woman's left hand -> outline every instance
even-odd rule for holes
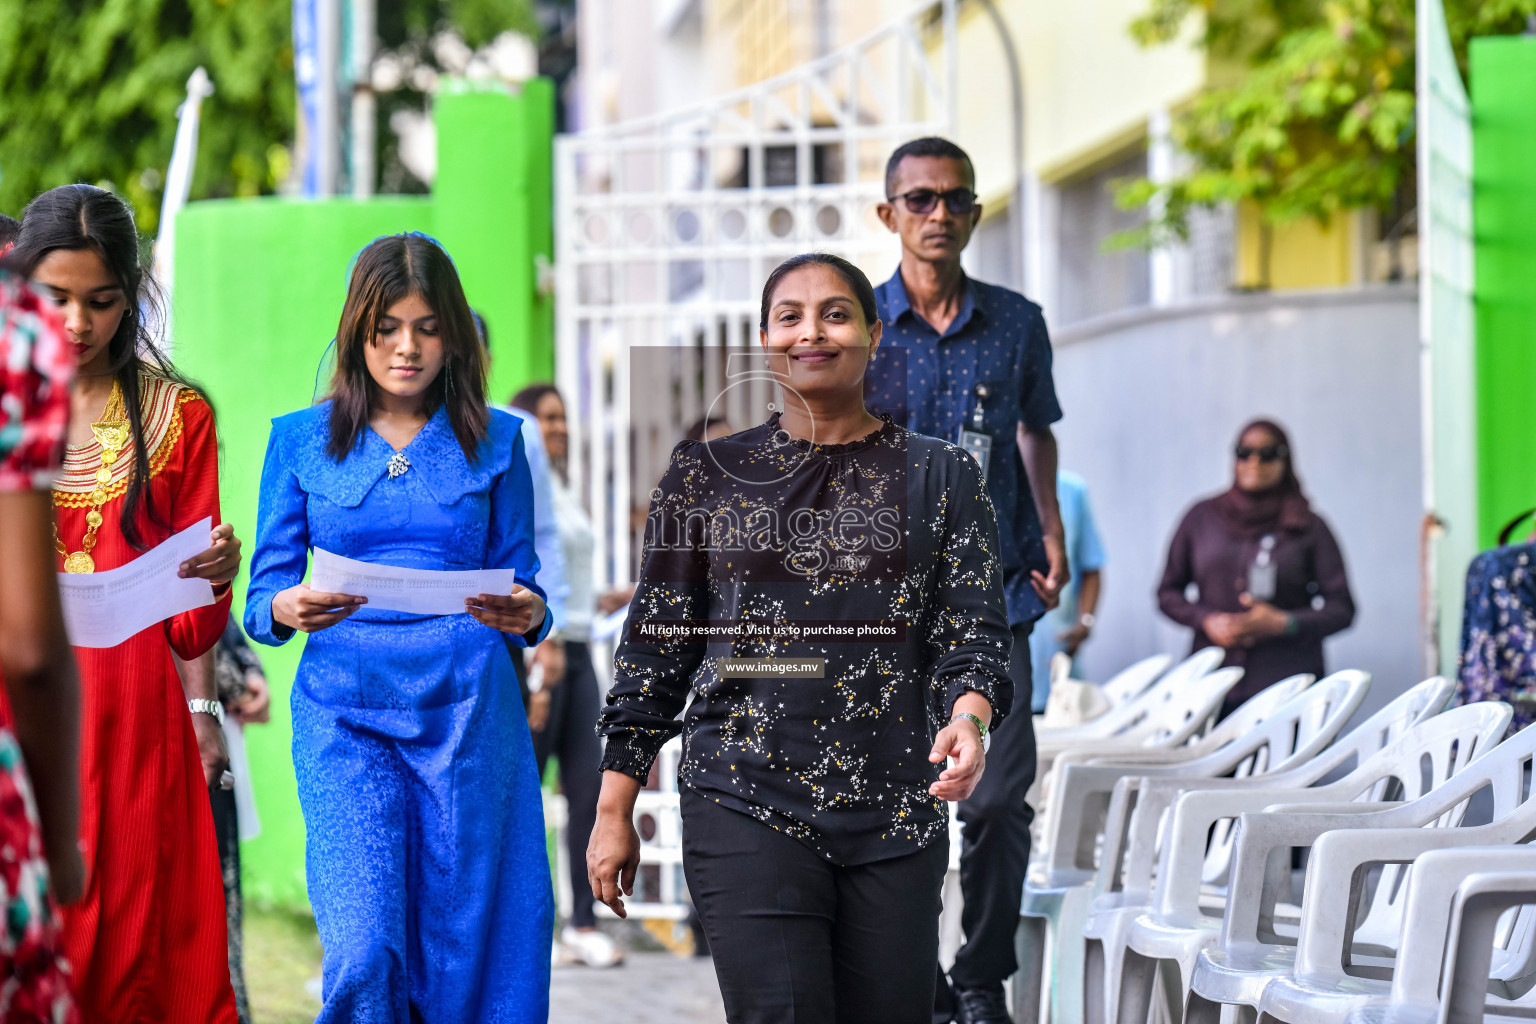
[[[1247,593],[1240,595],[1240,602],[1248,609],[1242,616],[1242,630],[1248,641],[1244,646],[1256,641],[1281,636],[1288,632],[1290,625],[1290,616],[1273,605],[1253,598]]]
[[[209,548],[181,564],[177,575],[183,578],[201,578],[209,580],[215,587],[226,584],[233,580],[239,571],[241,541],[234,535],[233,526],[224,522],[213,529]]]
[[[542,625],[546,612],[545,604],[537,594],[527,588],[514,584],[510,595],[481,594],[474,598],[467,598],[465,602],[467,613],[484,624],[505,633],[519,635],[530,633]]]
[[[191,715],[197,742],[199,755],[208,789],[215,788],[220,782],[222,775],[229,767],[229,756],[221,726],[212,715],[199,712]]]
[[[270,721],[270,693],[264,676],[252,670],[246,674],[246,693],[242,700],[230,712],[241,725],[266,723]]]
[[[939,781],[930,786],[930,794],[947,801],[960,801],[969,798],[984,772],[985,756],[982,738],[974,723],[962,717],[952,721],[938,733],[929,757],[931,763],[941,763],[947,758],[953,758],[955,763],[941,772]]]

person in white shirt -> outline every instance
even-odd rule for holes
[[[551,753],[558,759],[560,784],[568,806],[567,841],[573,903],[570,921],[560,934],[566,957],[593,966],[610,966],[623,962],[623,952],[595,925],[594,902],[587,879],[586,853],[595,819],[601,777],[598,768],[602,750],[594,727],[602,700],[589,643],[598,602],[594,561],[595,538],[592,523],[566,476],[568,436],[563,398],[552,384],[534,384],[519,391],[511,400],[512,409],[538,424],[550,467],[550,499],[559,534],[567,590],[561,632],[565,642],[564,677],[545,673],[540,690],[531,697],[530,718],[538,713],[541,727],[534,735],[535,754],[541,775]]]

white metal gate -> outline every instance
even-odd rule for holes
[[[572,480],[578,482],[596,525],[599,579],[618,584],[632,579],[643,533],[645,499],[682,432],[725,390],[727,354],[757,349],[758,290],[769,269],[791,254],[816,249],[852,259],[877,281],[894,270],[900,247],[873,214],[882,199],[884,162],[893,147],[918,135],[942,134],[954,120],[957,0],[930,0],[884,28],[796,70],[682,110],[560,137],[556,142],[557,248],[557,381],[568,403]],[[757,423],[765,398],[748,387],[731,389],[721,403],[735,430]],[[629,357],[639,347],[668,347],[635,363]]]

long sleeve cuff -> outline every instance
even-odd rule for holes
[[[1014,683],[1005,676],[1000,682],[992,673],[976,670],[970,670],[944,680],[946,711],[951,711],[959,697],[968,692],[978,693],[987,699],[992,709],[992,728],[1008,716],[1014,701]]]
[[[251,639],[270,646],[280,646],[293,637],[295,632],[293,628],[276,621],[272,612],[272,603],[274,595],[263,592],[249,595],[244,611],[243,620],[246,634]]]
[[[646,750],[632,743],[633,736],[627,736],[621,733],[609,736],[598,771],[616,771],[638,779],[642,784],[647,780],[657,757],[658,750]]]
[[[1206,619],[1217,611],[1202,604],[1189,602],[1181,594],[1174,600],[1159,600],[1160,610],[1170,619],[1177,623],[1193,630],[1201,630]]]
[[[546,638],[554,627],[555,619],[555,612],[546,599],[545,614],[541,623],[537,630],[531,634],[505,634],[508,643],[512,646],[530,648],[535,646]]]

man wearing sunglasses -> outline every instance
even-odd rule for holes
[[[945,139],[923,137],[894,150],[886,167],[886,202],[877,207],[882,222],[902,239],[902,257],[897,273],[875,291],[884,331],[880,356],[871,363],[866,378],[867,403],[915,431],[958,443],[978,459],[996,508],[1013,649],[1008,672],[1014,683],[1013,709],[991,743],[984,773],[971,798],[959,804],[964,941],[947,981],[940,970],[935,1019],[975,1024],[1008,1024],[1003,982],[1016,971],[1015,932],[1028,859],[1033,812],[1024,799],[1037,769],[1030,709],[1031,675],[1028,638],[1034,622],[1055,605],[1070,576],[1056,492],[1057,448],[1051,425],[1062,416],[1054,390],[1050,343],[1041,309],[1018,293],[967,277],[959,259],[981,217],[973,166],[965,151]]]

